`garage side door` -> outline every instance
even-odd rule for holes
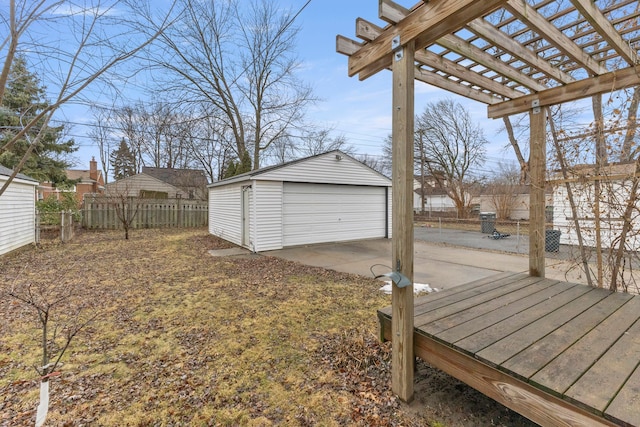
[[[283,216],[283,240],[284,246],[385,237],[386,219],[386,208],[385,187],[379,187],[318,184],[284,183]]]

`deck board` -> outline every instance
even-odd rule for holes
[[[471,320],[452,327],[440,333],[436,334],[437,338],[447,342],[455,343],[478,332],[530,308],[566,290],[562,283],[551,281],[546,281],[535,285],[541,290],[528,296],[528,298],[515,301],[508,305],[500,307],[500,310],[492,310],[481,315]]]
[[[504,362],[545,336],[549,334],[606,297],[606,296],[594,289],[561,306],[515,332],[497,341],[493,344],[476,353],[476,357],[484,360],[494,365],[502,366]]]
[[[581,285],[531,277],[520,274],[502,274],[491,280],[486,278],[419,299],[420,312],[415,315],[415,351],[418,356],[511,408],[543,425],[589,426],[596,425],[621,425],[640,426],[640,297],[614,293]],[[385,308],[379,311],[382,336],[391,340],[391,311]]]
[[[502,364],[502,367],[510,371],[515,372],[527,379],[532,376],[598,325],[632,298],[630,295],[618,293],[605,297],[600,303],[591,307],[569,321],[561,328],[555,329],[549,334],[531,345]]]
[[[435,323],[439,323],[441,319],[455,314],[459,314],[475,307],[481,307],[502,296],[521,289],[531,284],[536,279],[526,278],[525,279],[509,282],[498,281],[496,287],[478,289],[475,293],[467,298],[453,302],[443,299],[440,301],[447,301],[447,305],[442,305],[432,310],[427,311],[423,310],[419,313],[415,313],[414,325],[419,326]]]
[[[597,360],[564,395],[577,403],[592,407],[600,411],[604,411],[611,400],[622,387],[626,381],[636,368],[640,359],[640,322],[636,322],[627,331],[615,330],[609,332],[614,335],[619,335],[619,339],[608,350],[604,355]]]
[[[478,305],[469,308],[462,312],[457,312],[439,319],[437,322],[431,322],[428,324],[416,324],[415,326],[435,335],[439,333],[456,327],[467,322],[480,318],[497,309],[507,306],[541,291],[552,285],[552,282],[546,282],[541,286],[534,285],[541,280],[538,278],[531,278],[528,284],[523,280],[522,282],[526,285],[512,292],[504,294]]]
[[[550,312],[569,303],[575,299],[589,292],[589,288],[585,286],[576,285],[546,300],[540,304],[535,305],[527,309],[463,339],[455,343],[457,346],[466,351],[474,354],[534,322]],[[494,316],[500,317],[499,310]]]
[[[617,329],[625,331],[635,322],[636,313],[640,313],[640,298],[633,298],[578,341],[548,364],[541,370],[531,377],[532,382],[557,394],[564,394],[569,387],[599,358],[620,337],[610,332]]]

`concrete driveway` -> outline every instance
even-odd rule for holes
[[[528,257],[521,255],[509,255],[441,245],[419,241],[414,241],[414,282],[426,284],[441,290],[505,271],[528,271]],[[264,254],[299,262],[304,264],[372,277],[372,268],[376,275],[390,271],[392,246],[389,238],[361,241],[310,245],[265,252]]]
[[[415,239],[414,244],[414,282],[426,284],[441,290],[506,271],[521,272],[528,272],[529,261],[527,255],[504,253],[432,243]],[[376,275],[390,271],[392,246],[389,238],[360,241],[309,245],[264,252],[263,254],[299,262],[304,264],[372,277],[372,268]],[[565,267],[560,260],[547,259],[546,277],[561,280],[567,280],[564,276]]]

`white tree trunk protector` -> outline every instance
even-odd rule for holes
[[[40,395],[39,404],[37,408],[36,420],[35,427],[42,427],[46,419],[48,413],[49,397],[49,381],[41,382],[40,387]]]

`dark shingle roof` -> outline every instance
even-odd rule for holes
[[[13,172],[13,170],[1,165],[0,166],[0,175],[10,176]],[[19,173],[16,176],[16,178],[35,182],[39,181],[35,179],[23,174]]]

